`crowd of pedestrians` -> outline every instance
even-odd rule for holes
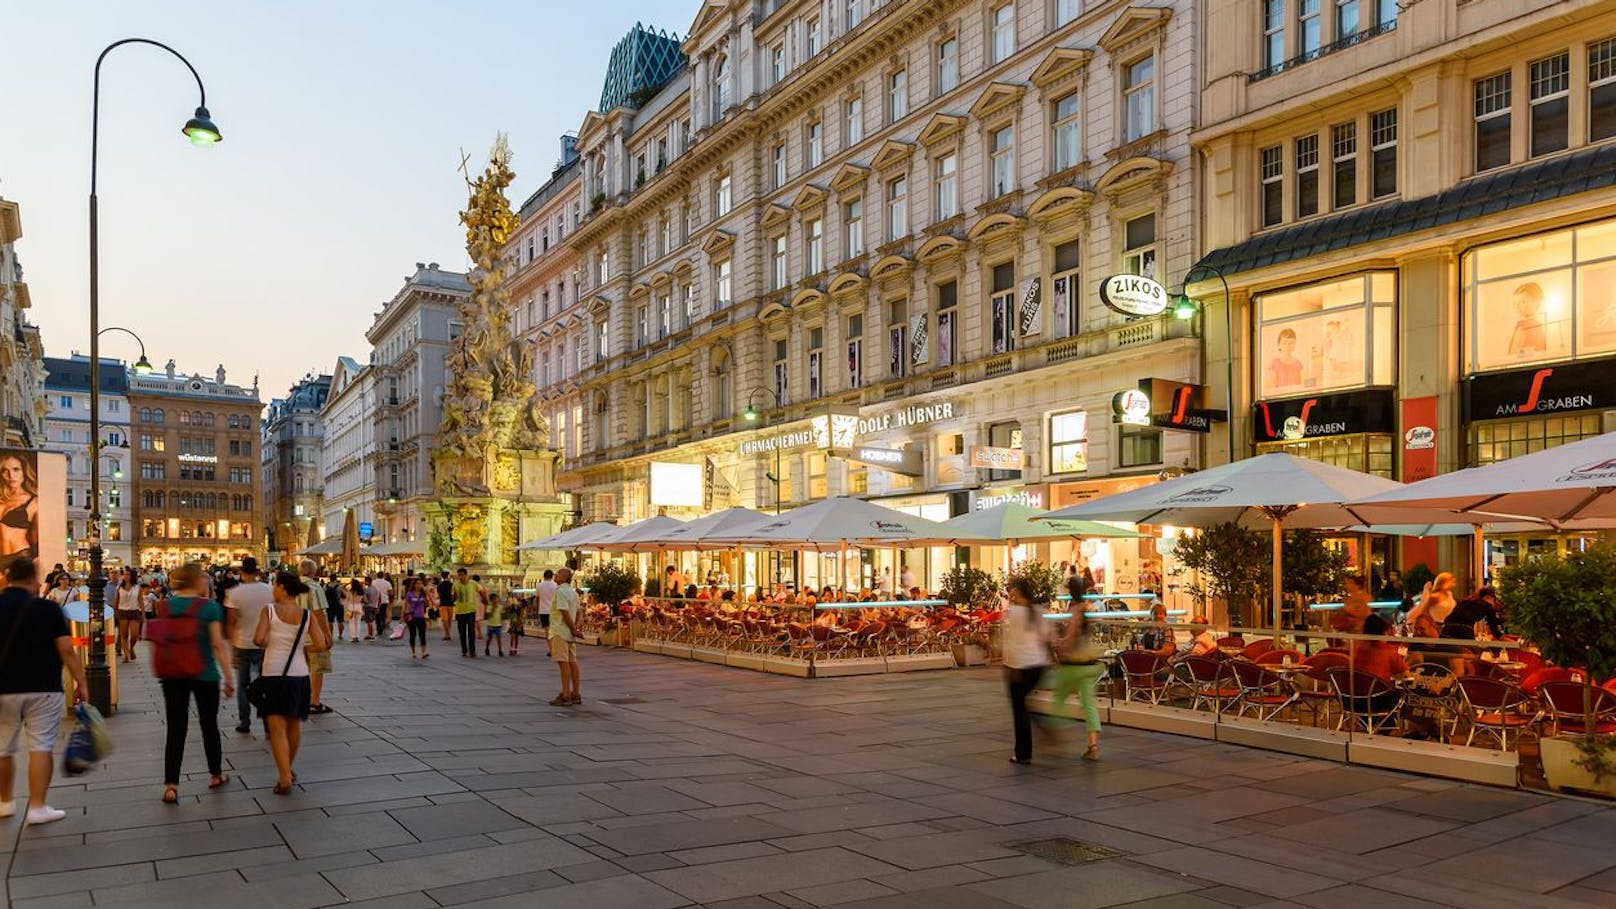
[[[427,660],[430,624],[441,622],[445,641],[451,640],[451,621],[459,631],[462,658],[476,658],[479,644],[485,656],[519,656],[529,617],[538,619],[560,677],[560,693],[549,703],[560,706],[581,704],[575,641],[583,618],[570,571],[548,572],[532,596],[496,593],[465,568],[432,576],[412,573],[396,580],[384,573],[352,578],[323,577],[313,559],[283,566],[266,577],[250,556],[238,568],[210,570],[195,562],[164,571],[121,570],[110,577],[105,596],[116,620],[115,657],[126,662],[138,659],[142,641],[151,648],[153,671],[159,678],[166,723],[162,802],[178,804],[183,758],[193,716],[201,738],[212,790],[230,783],[223,766],[219,714],[234,697],[237,733],[251,734],[255,712],[261,722],[278,773],[274,793],[287,794],[295,782],[302,722],[333,710],[321,698],[337,645],[407,639],[412,661]],[[68,706],[62,683],[64,669],[73,682],[74,703],[87,700],[88,686],[63,607],[88,597],[88,585],[59,565],[43,579],[33,558],[20,557],[0,567],[5,585],[0,592],[0,795],[13,792],[13,754],[27,753],[29,790],[27,824],[49,823],[66,814],[45,804],[59,726]],[[14,802],[0,800],[0,819],[17,813]]]

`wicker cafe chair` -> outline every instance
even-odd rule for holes
[[[1174,683],[1167,661],[1158,653],[1141,650],[1125,650],[1118,654],[1122,669],[1125,686],[1125,700],[1137,700],[1152,704],[1159,704],[1168,699],[1168,694]]]
[[[1336,727],[1339,732],[1350,720],[1370,734],[1379,734],[1397,725],[1403,701],[1403,694],[1386,680],[1372,674],[1345,666],[1335,666],[1325,671],[1335,691],[1342,713]]]
[[[1556,734],[1562,733],[1583,734],[1587,732],[1587,717],[1584,707],[1585,686],[1579,682],[1566,680],[1545,682],[1540,687],[1540,694]],[[1592,688],[1590,696],[1594,722],[1593,733],[1602,735],[1616,732],[1616,694],[1603,688]]]
[[[1455,675],[1449,667],[1443,664],[1431,662],[1421,662],[1409,667],[1409,684],[1404,690],[1404,708],[1411,712],[1424,712],[1435,716],[1438,732],[1445,738],[1456,733],[1460,714]]]
[[[1249,711],[1254,712],[1259,720],[1269,720],[1298,702],[1299,697],[1295,689],[1283,676],[1258,664],[1242,660],[1235,660],[1226,664],[1238,684],[1239,692],[1235,705],[1237,716],[1243,716]]]
[[[1189,656],[1178,662],[1175,667],[1178,677],[1190,690],[1192,697],[1192,709],[1210,709],[1214,712],[1221,712],[1225,705],[1233,703],[1241,695],[1241,689],[1233,680],[1228,663],[1201,656]]]
[[[1522,734],[1530,730],[1542,719],[1543,713],[1536,700],[1525,694],[1518,685],[1497,679],[1477,676],[1462,676],[1457,681],[1462,711],[1470,723],[1465,745],[1471,745],[1479,732],[1496,742],[1500,750],[1509,750],[1512,732],[1517,743]]]

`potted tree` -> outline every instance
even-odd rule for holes
[[[1616,546],[1603,542],[1584,551],[1550,555],[1503,569],[1499,585],[1510,628],[1539,647],[1543,658],[1557,665],[1582,670],[1584,681],[1584,735],[1545,736],[1541,740],[1541,759],[1548,783],[1552,789],[1571,788],[1616,797],[1616,743],[1609,734],[1598,734],[1592,707],[1596,680],[1616,675]]]
[[[587,616],[600,622],[586,621],[584,643],[599,644],[602,627],[611,627],[618,605],[642,589],[642,580],[636,572],[617,562],[604,562],[582,576],[582,581],[594,605],[586,610]]]
[[[1197,581],[1184,587],[1204,613],[1208,598],[1221,600],[1225,603],[1230,624],[1248,625],[1254,617],[1251,612],[1269,579],[1271,560],[1271,544],[1267,535],[1243,528],[1233,522],[1209,526],[1179,539],[1174,548],[1174,556],[1182,567],[1196,572]]]
[[[957,610],[992,609],[999,605],[1002,591],[999,581],[985,570],[963,565],[952,568],[944,575],[937,595]],[[956,664],[960,666],[981,665],[987,662],[989,641],[986,632],[979,632],[968,639],[958,640],[951,646]]]
[[[1306,614],[1306,606],[1322,597],[1340,595],[1344,587],[1344,579],[1350,567],[1346,552],[1326,546],[1322,535],[1316,531],[1303,529],[1286,532],[1282,544],[1282,587],[1285,594],[1294,600],[1297,607],[1297,625],[1305,624],[1301,620]]]

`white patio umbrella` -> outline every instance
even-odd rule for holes
[[[1254,529],[1269,528],[1272,535],[1272,617],[1276,630],[1280,624],[1282,604],[1281,557],[1284,528],[1339,528],[1368,523],[1343,504],[1401,488],[1397,482],[1283,453],[1271,453],[1229,463],[1152,485],[1049,512],[1039,520],[1070,519],[1107,520],[1203,527],[1230,521]],[[1405,511],[1402,524],[1454,522],[1454,514],[1444,510]]]
[[[600,539],[579,544],[579,548],[624,552],[645,552],[679,548],[679,545],[670,545],[665,541],[669,533],[685,526],[685,522],[663,515],[657,515],[621,528],[620,532],[608,535]]]
[[[576,527],[548,537],[522,544],[516,548],[520,551],[545,550],[564,550],[573,548],[574,544],[581,542],[589,542],[605,538],[625,528],[603,521]]]
[[[985,542],[1015,544],[1028,541],[1100,537],[1123,538],[1139,538],[1141,534],[1094,521],[1046,518],[1049,512],[1011,501],[990,508],[953,517],[941,524],[959,532],[967,542]]]
[[[981,537],[959,532],[940,523],[851,497],[833,497],[805,505],[729,535],[712,537],[710,542],[771,548],[831,551],[848,546],[947,546],[960,541],[981,542]]]
[[[723,538],[735,536],[759,524],[773,520],[775,516],[740,507],[734,507],[689,521],[669,530],[663,535],[666,542],[676,544],[673,548],[693,551],[733,548],[733,543],[717,542]]]
[[[1606,434],[1479,467],[1465,469],[1357,498],[1350,503],[1353,511],[1375,521],[1400,521],[1411,511],[1442,509],[1453,515],[1452,521],[1470,519],[1474,523],[1528,519],[1565,530],[1616,528],[1616,432]]]

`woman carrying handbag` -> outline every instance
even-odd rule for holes
[[[1083,599],[1083,585],[1079,576],[1068,581],[1068,590],[1071,595],[1071,616],[1064,634],[1055,647],[1060,663],[1056,676],[1053,705],[1057,711],[1064,712],[1068,698],[1074,691],[1079,694],[1084,713],[1084,722],[1087,734],[1087,747],[1082,757],[1087,760],[1098,760],[1099,750],[1100,723],[1096,692],[1097,681],[1106,675],[1107,667],[1103,660],[1103,650],[1094,639]]]
[[[264,721],[278,775],[274,793],[278,795],[288,794],[295,779],[294,763],[300,744],[302,722],[310,713],[309,667],[304,648],[322,653],[330,647],[330,641],[319,624],[312,621],[298,599],[308,588],[297,575],[287,570],[276,573],[273,586],[274,604],[262,613],[254,637],[254,642],[264,649],[264,675],[255,680],[248,695]],[[278,666],[279,675],[268,674]]]

